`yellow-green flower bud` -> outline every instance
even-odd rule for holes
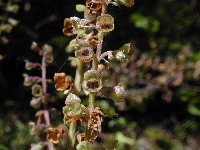
[[[70,93],[69,94],[67,97],[65,102],[66,106],[64,108],[63,106],[64,121],[65,125],[67,122],[71,122],[73,120],[79,120],[81,118],[82,108],[80,103],[81,101],[81,99],[74,94]]]
[[[124,62],[128,62],[130,60],[130,56],[128,54],[130,50],[130,43],[126,44],[124,44],[123,47],[119,48],[119,50],[116,50],[112,52],[112,54],[115,60],[116,59],[117,61]]]

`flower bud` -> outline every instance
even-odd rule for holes
[[[82,108],[80,103],[81,101],[81,99],[74,94],[70,93],[69,94],[67,97],[65,102],[66,106],[64,108],[63,106],[64,121],[65,125],[67,122],[71,122],[73,120],[79,120],[81,118]]]
[[[97,17],[96,28],[96,29],[106,33],[112,31],[114,28],[114,19],[111,15],[107,14],[103,14],[103,15]]]
[[[34,96],[30,102],[30,104],[33,108],[37,108],[36,109],[40,107],[42,103],[43,99],[43,97],[34,98]]]
[[[119,50],[116,50],[112,52],[112,55],[114,58],[115,59],[118,61],[123,62],[128,62],[130,60],[130,56],[128,54],[130,50],[130,43],[126,44],[124,44],[123,47],[119,48]]]
[[[26,70],[30,70],[39,66],[42,66],[38,63],[32,62],[30,62],[26,60],[24,61],[26,62],[25,65]]]
[[[31,49],[32,50],[36,52],[40,53],[41,49],[39,48],[37,43],[36,42],[32,42]]]
[[[97,92],[102,88],[101,75],[97,70],[87,70],[89,71],[85,72],[84,76],[84,80],[82,86],[85,93],[88,94],[88,92]]]
[[[54,58],[52,53],[53,47],[49,45],[45,44],[42,48],[43,52],[43,57],[45,58],[45,62],[47,65],[51,63],[52,63]]]
[[[43,95],[43,90],[41,85],[35,84],[32,86],[32,95],[36,97],[39,97]]]
[[[37,83],[41,82],[41,77],[35,76],[29,76],[29,75],[25,73],[23,74],[24,78],[24,84],[25,86],[29,86],[35,83]]]

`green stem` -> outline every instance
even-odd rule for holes
[[[78,96],[80,95],[81,87],[81,83],[83,75],[83,62],[78,59],[76,60],[77,64],[76,73],[75,78],[75,82],[74,91],[75,89],[74,93]]]
[[[69,60],[71,60],[75,59],[77,63],[76,73],[75,77],[74,90],[74,94],[76,94],[79,98],[81,89],[81,83],[83,75],[83,62],[76,58],[70,57]],[[72,147],[72,150],[73,150],[74,145],[75,141],[75,136],[76,126],[76,122],[75,120],[71,122],[69,128],[69,136],[72,142],[72,145],[69,147]]]
[[[96,93],[90,93],[89,96],[89,109],[91,110],[95,109],[94,108],[95,97]]]
[[[69,130],[69,136],[71,143],[69,143],[70,146],[68,146],[72,148],[69,150],[73,150],[74,145],[75,141],[75,135],[76,125],[76,121],[74,120],[70,123]],[[70,144],[71,144],[72,145],[70,145]]]

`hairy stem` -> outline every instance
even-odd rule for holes
[[[100,58],[102,48],[103,38],[103,33],[104,32],[100,31],[98,33],[98,41],[96,54],[98,61]],[[102,0],[102,8],[101,15],[104,14],[106,14],[107,10],[107,5],[105,0]]]
[[[94,109],[95,97],[96,93],[90,93],[89,96],[89,109],[92,110]]]

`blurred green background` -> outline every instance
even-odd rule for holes
[[[123,82],[126,88],[126,97],[125,102],[119,104],[115,104],[110,100],[98,97],[97,104],[101,106],[107,115],[103,123],[103,131],[96,143],[97,147],[110,145],[115,139],[118,140],[118,150],[196,150],[200,149],[200,83],[200,3],[196,0],[135,0],[135,4],[132,8],[109,6],[108,11],[115,19],[115,30],[105,37],[103,47],[104,51],[117,49],[125,43],[131,43],[131,59],[130,63],[122,64],[115,62],[111,63],[110,72],[105,72],[105,84],[115,85],[119,82]],[[16,150],[30,149],[30,144],[36,142],[37,139],[29,135],[28,121],[36,121],[35,114],[35,110],[29,105],[31,98],[31,90],[23,85],[24,80],[22,74],[27,73],[31,75],[41,75],[39,70],[26,71],[24,68],[25,60],[40,62],[40,57],[29,49],[33,41],[37,42],[39,46],[46,44],[52,45],[54,49],[54,63],[47,67],[47,77],[52,79],[55,72],[64,72],[73,76],[74,70],[66,59],[74,53],[68,53],[64,50],[68,44],[74,37],[65,37],[62,32],[64,18],[75,16],[83,17],[82,13],[76,11],[75,4],[85,4],[85,1],[79,0],[0,0],[0,92],[0,149],[5,150],[9,149]],[[49,86],[48,92],[54,96],[56,101],[49,106],[54,107],[61,111],[64,104],[64,96],[56,92],[53,84]],[[56,124],[62,121],[62,114],[58,119],[53,119]],[[106,77],[110,74],[110,78]]]

